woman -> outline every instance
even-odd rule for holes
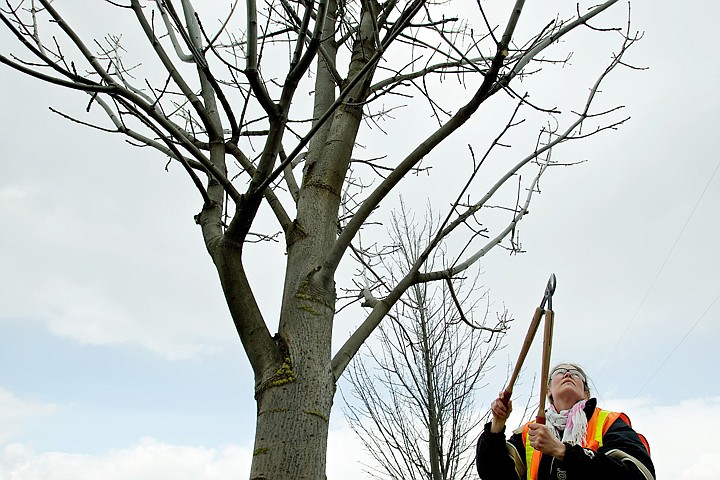
[[[552,369],[548,383],[548,398],[550,405],[546,412],[546,425],[531,422],[515,432],[506,443],[505,436],[505,424],[512,410],[512,401],[506,407],[503,402],[503,392],[491,405],[492,421],[487,424],[478,441],[476,461],[480,478],[484,480],[608,480],[654,480],[654,470],[646,440],[633,430],[627,415],[597,409],[595,398],[591,398],[586,374],[579,366],[572,364],[560,364]]]

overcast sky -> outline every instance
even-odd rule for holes
[[[46,107],[71,109],[86,98],[46,86],[2,67],[0,71],[0,118],[3,147],[0,165],[0,479],[241,479],[249,469],[255,414],[250,370],[225,307],[217,277],[192,216],[200,210],[197,195],[181,171],[164,172],[164,160],[151,152],[130,147],[120,137],[89,130],[56,117]],[[513,361],[550,272],[557,275],[554,361],[577,361],[587,368],[603,407],[625,411],[649,440],[660,478],[715,480],[720,454],[697,434],[720,430],[720,382],[714,370],[720,359],[716,345],[720,331],[719,249],[720,159],[718,87],[720,68],[711,48],[717,43],[718,4],[707,0],[684,2],[633,1],[633,26],[646,34],[632,52],[633,63],[649,70],[621,73],[607,85],[612,99],[624,105],[632,119],[620,129],[589,140],[562,153],[568,160],[588,159],[582,164],[549,172],[520,230],[525,254],[512,256],[497,248],[482,261],[483,279],[497,304],[505,304],[516,318],[505,349],[496,358],[498,374],[479,397],[485,409],[500,388],[506,365]],[[362,478],[362,453],[336,407],[332,424],[328,478]],[[262,259],[265,269],[256,269],[259,283],[278,281],[269,271],[283,268],[283,256]],[[530,351],[527,374],[538,371],[539,351]],[[527,398],[526,381],[517,391],[518,399]],[[264,298],[268,312],[279,298]],[[465,136],[481,125],[467,125]]]

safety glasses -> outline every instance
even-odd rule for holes
[[[550,378],[551,380],[557,378],[565,376],[568,372],[573,378],[578,378],[585,382],[586,380],[584,376],[581,372],[576,369],[570,368],[557,368],[551,373]]]

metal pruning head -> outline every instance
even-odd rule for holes
[[[542,301],[540,306],[541,310],[545,308],[545,305],[547,302],[548,310],[552,310],[552,296],[555,290],[556,286],[556,277],[554,273],[552,273],[548,281]]]

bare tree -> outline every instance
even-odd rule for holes
[[[351,387],[346,414],[350,425],[378,465],[368,467],[368,474],[376,478],[403,479],[460,480],[474,476],[474,447],[477,430],[482,418],[475,400],[484,374],[489,367],[486,363],[497,350],[508,327],[507,311],[500,312],[496,321],[488,322],[490,307],[487,290],[478,285],[479,272],[469,283],[458,279],[454,285],[443,283],[424,283],[413,285],[398,302],[389,316],[392,320],[379,327],[379,345],[365,348],[361,357],[351,364],[348,377]],[[412,266],[436,232],[429,223],[420,230],[404,207],[393,223],[392,235],[396,247],[387,267],[389,277]],[[426,263],[431,268],[443,261],[442,250],[436,250]],[[480,311],[479,320],[467,318]]]
[[[72,121],[126,137],[131,144],[158,150],[158,158],[179,165],[199,195],[201,211],[195,216],[211,259],[216,267],[228,307],[254,373],[257,420],[251,479],[324,478],[329,417],[336,383],[355,354],[403,294],[416,285],[438,280],[452,282],[495,245],[519,251],[515,227],[525,214],[542,174],[554,163],[549,154],[557,145],[617,126],[626,120],[614,107],[593,108],[602,80],[623,62],[623,55],[638,35],[602,24],[602,17],[617,0],[577,7],[576,11],[526,15],[524,1],[502,7],[482,1],[457,4],[466,17],[448,15],[451,4],[424,0],[343,2],[335,0],[246,0],[244,6],[185,0],[110,0],[92,3],[92,22],[83,25],[81,16],[62,13],[65,3],[46,0],[5,0],[0,16],[5,32],[17,42],[2,42],[0,63],[45,83],[88,94],[76,112],[56,112]],[[394,193],[412,178],[411,173],[432,167],[461,181],[434,238],[393,285],[377,281],[367,287],[341,275],[340,262],[354,252],[362,259],[357,233],[385,210]],[[588,86],[585,101],[564,111],[533,104],[515,80],[539,78],[545,69],[567,64],[565,52],[553,60],[553,48],[580,29],[614,43],[615,53]],[[279,319],[264,319],[242,255],[248,243],[276,238],[278,229],[287,249]],[[493,137],[479,160],[471,153],[452,162],[438,161],[437,149],[497,93],[508,113],[494,113],[482,130]],[[526,151],[499,172],[478,175],[485,162],[510,141],[508,133],[535,114],[547,116],[529,142],[518,140]],[[397,134],[363,158],[356,147],[360,136],[389,129],[396,115],[401,125],[424,108],[433,121],[407,139]],[[333,353],[332,340],[335,315],[355,300],[360,289],[373,306],[344,344]],[[463,243],[444,270],[428,270],[424,264],[439,243],[451,238]],[[502,207],[507,216],[491,228],[481,225],[479,215],[492,213],[491,207]],[[552,102],[565,97],[565,89],[551,84]],[[447,79],[456,78],[458,86],[447,95]],[[97,28],[122,32],[96,35]],[[507,199],[500,191],[517,192]],[[517,30],[521,17],[527,25]]]

